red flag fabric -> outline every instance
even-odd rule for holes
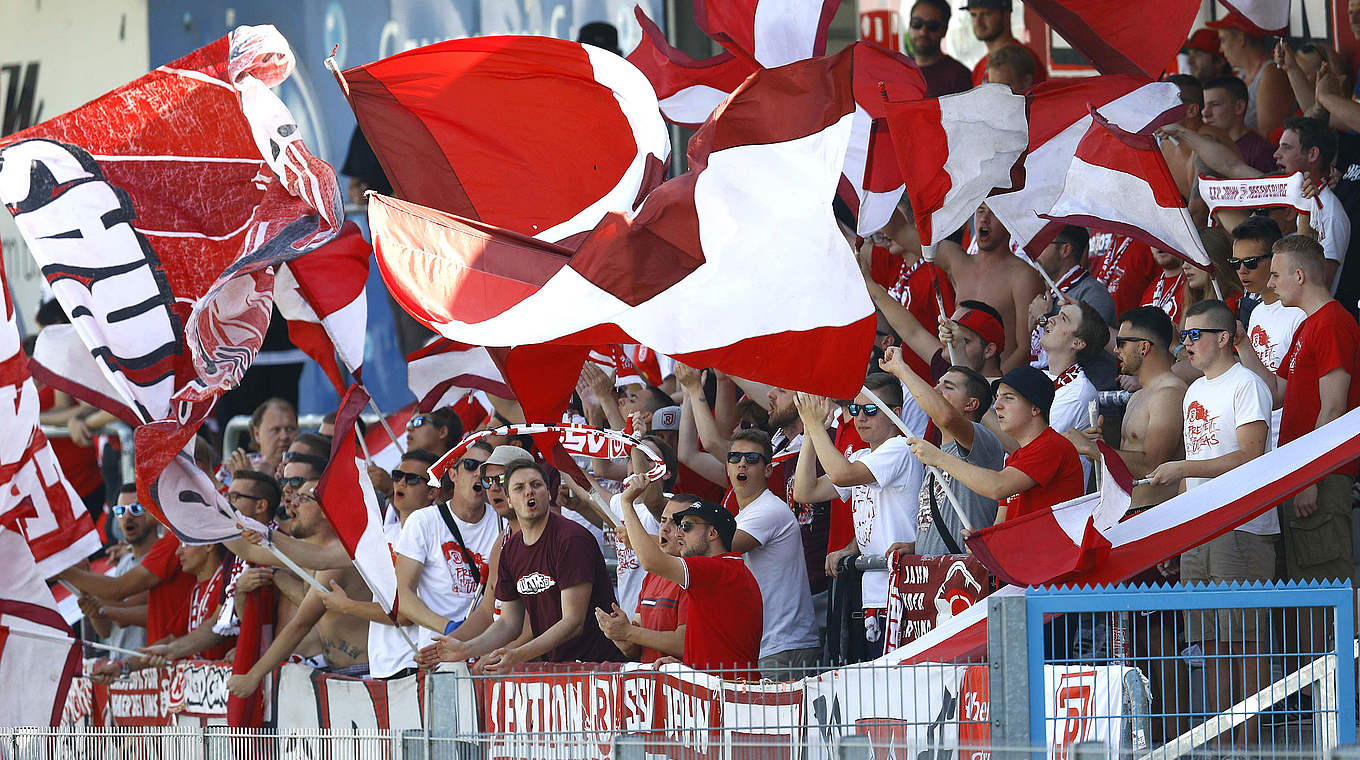
[[[759,67],[770,68],[824,55],[826,50],[828,29],[842,0],[694,0],[695,23],[704,33],[721,44],[728,51]]]
[[[591,230],[608,211],[633,211],[644,195],[664,177],[670,139],[657,109],[656,96],[643,75],[618,56],[593,46],[545,37],[490,36],[452,40],[418,48],[344,71],[346,95],[398,198],[549,241],[561,241]]]
[[[862,282],[833,216],[830,199],[838,181],[854,115],[854,48],[837,55],[760,72],[747,80],[691,142],[691,171],[656,188],[633,218],[611,213],[575,251],[377,194],[368,207],[380,271],[398,303],[421,322],[453,340],[482,345],[640,343],[694,366],[713,366],[738,376],[838,397],[857,391],[874,319]],[[565,392],[575,385],[577,363]]]
[[[1230,11],[1224,18],[1206,24],[1210,29],[1228,28],[1236,28],[1257,36],[1280,36],[1287,33],[1290,21],[1291,0],[1222,0],[1222,4]]]
[[[0,528],[0,604],[0,613],[6,625],[0,626],[0,682],[8,686],[0,691],[0,726],[58,726],[72,678],[80,673],[81,651],[57,608],[56,603],[21,535],[5,527]],[[23,635],[24,630],[56,640],[41,639]]]
[[[272,643],[276,621],[277,595],[274,585],[266,585],[252,591],[246,595],[240,619],[240,630],[237,636],[232,669],[233,675],[246,674]],[[262,727],[264,718],[263,689],[258,689],[245,700],[229,693],[227,701],[227,725],[234,727]]]
[[[1092,66],[1101,74],[1124,74],[1158,79],[1168,64],[1173,62],[1189,34],[1201,6],[1200,0],[1167,0],[1156,5],[1157,23],[1151,23],[1141,14],[1130,12],[1128,3],[1121,0],[1031,0],[1025,6],[1037,13],[1065,40],[1090,61]],[[1282,0],[1286,8],[1289,0]]]
[[[356,378],[360,378],[364,355],[367,319],[366,285],[371,248],[355,223],[346,220],[335,239],[311,252],[280,267],[275,281],[274,296],[280,314],[287,319],[290,339],[322,367],[339,394],[343,393],[347,385],[337,363],[337,358]]]
[[[1129,133],[1112,124],[1093,108],[1090,125],[1079,143],[1069,166],[1061,194],[1049,212],[1039,216],[1052,222],[1087,227],[1102,231],[1124,234],[1158,249],[1172,252],[1206,270],[1211,265],[1194,222],[1153,135]]]
[[[696,60],[669,44],[658,27],[639,7],[635,7],[634,13],[642,33],[640,43],[626,58],[644,74],[655,90],[662,115],[669,122],[695,130],[704,123],[721,102],[758,68],[747,58],[738,56],[726,51],[702,60]]]
[[[885,103],[888,124],[923,248],[932,259],[935,245],[967,222],[972,213],[996,187],[1010,188],[1012,169],[1027,147],[1025,98],[1015,95],[1005,85],[985,84],[966,92],[937,98]]]
[[[329,462],[316,488],[317,499],[329,522],[377,601],[395,619],[397,581],[392,553],[383,531],[383,517],[363,460],[358,449],[355,424],[368,403],[369,397],[362,387],[356,384],[351,387],[342,399],[336,413],[335,430]]]
[[[485,347],[468,345],[437,336],[425,346],[407,355],[409,388],[417,400],[418,409],[423,412],[454,404],[472,391],[482,391],[495,396],[508,399],[514,397],[493,358]]]

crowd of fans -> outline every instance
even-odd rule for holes
[[[392,677],[443,661],[471,661],[490,674],[530,661],[674,661],[731,676],[797,677],[803,668],[823,665],[831,581],[857,556],[965,554],[968,524],[977,529],[1029,515],[1094,490],[1100,439],[1116,450],[1136,480],[1134,509],[1158,504],[1317,429],[1360,404],[1360,331],[1356,322],[1360,255],[1351,256],[1350,222],[1360,194],[1360,103],[1347,96],[1335,53],[1319,45],[1291,46],[1229,21],[1195,33],[1185,46],[1189,72],[1168,77],[1180,90],[1186,116],[1160,132],[1167,163],[1186,197],[1214,266],[1207,272],[1120,234],[1068,226],[1030,264],[986,205],[926,262],[907,207],[881,232],[855,244],[880,323],[859,396],[832,400],[675,363],[653,384],[622,383],[595,362],[584,367],[567,419],[631,431],[667,466],[663,480],[647,482],[645,457],[581,461],[611,496],[606,503],[549,465],[530,438],[495,436],[479,441],[432,487],[426,471],[470,431],[448,407],[413,417],[399,466],[368,471],[382,504],[399,583],[395,623],[374,600],[326,518],[316,494],[334,430],[300,432],[292,403],[272,398],[254,409],[251,451],[234,450],[220,467],[205,441],[198,457],[239,513],[270,526],[273,544],[312,574],[319,587],[283,568],[253,532],[225,545],[190,548],[156,526],[127,484],[116,497],[118,559],[109,575],[74,568],[61,576],[83,593],[80,604],[97,636],[146,655],[100,664],[104,677],[182,657],[224,657],[234,644],[247,596],[267,586],[277,590],[274,643],[228,688],[247,696],[276,665],[293,659],[340,673]],[[1149,572],[1157,579],[1242,580],[1352,578],[1353,463],[1277,507]],[[971,23],[988,54],[972,72],[939,50],[952,14],[944,0],[921,0],[910,9],[909,41],[934,96],[961,91],[986,78],[1022,91],[1045,77],[1035,55],[1011,36],[1009,0],[968,0]],[[1209,210],[1197,194],[1196,175],[1243,178],[1303,171],[1323,208],[1311,219],[1288,208]],[[883,648],[888,571],[870,569],[855,577],[856,631],[870,656]],[[1261,642],[1242,616],[1182,629],[1187,644],[1249,652]],[[88,426],[89,411],[71,416],[74,433]]]

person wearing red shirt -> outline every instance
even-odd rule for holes
[[[196,579],[181,568],[177,552],[180,542],[173,533],[167,533],[158,540],[137,566],[120,576],[110,577],[72,566],[59,576],[81,591],[103,599],[121,600],[147,590],[147,642],[156,644],[169,637],[182,636],[188,632],[188,607],[185,601],[191,594]]]
[[[189,595],[179,602],[187,607],[187,621],[188,633],[165,643],[148,646],[142,650],[149,656],[146,664],[153,667],[164,665],[173,660],[196,656],[200,659],[222,660],[234,647],[236,637],[219,635],[212,630],[226,598],[226,583],[234,558],[221,544],[194,546],[180,544],[176,552],[183,569],[194,578],[195,583]]]
[[[664,657],[683,657],[685,632],[690,598],[674,581],[648,572],[643,581],[637,611],[631,623],[617,603],[612,611],[596,608],[595,615],[602,631],[626,655],[647,664]],[[657,540],[662,551],[673,557],[680,557],[683,536],[675,518],[676,513],[690,506],[698,497],[680,493],[668,500],[662,512]]]
[[[975,38],[986,45],[988,53],[982,57],[972,70],[972,82],[974,86],[981,84],[985,81],[991,54],[1008,45],[1020,45],[1011,32],[1012,0],[968,0],[966,6],[960,9],[969,11],[973,31]],[[1048,77],[1044,64],[1031,48],[1025,47],[1033,61],[1034,66],[1033,85],[1045,81]]]
[[[1278,440],[1281,446],[1331,422],[1360,405],[1360,327],[1340,303],[1331,298],[1322,246],[1315,239],[1295,234],[1279,239],[1272,248],[1268,285],[1286,306],[1300,307],[1307,315],[1295,332],[1290,346],[1274,374],[1263,368],[1252,350],[1241,350],[1242,362],[1266,381],[1276,405],[1283,405]],[[1354,571],[1351,561],[1351,492],[1357,470],[1353,462],[1325,476],[1321,481],[1304,489],[1281,509],[1287,576],[1290,580],[1351,579]]]
[[[1160,272],[1159,276],[1148,285],[1140,302],[1139,306],[1155,306],[1162,309],[1171,319],[1174,325],[1179,326],[1182,322],[1185,302],[1186,280],[1182,267],[1182,260],[1173,253],[1152,249],[1152,257]]]
[[[1145,244],[1120,233],[1092,233],[1089,244],[1089,267],[1092,274],[1107,287],[1115,303],[1116,314],[1122,314],[1140,306],[1141,299],[1150,284],[1159,276],[1160,268],[1154,262],[1151,249]]]
[[[686,620],[682,662],[689,667],[714,673],[728,679],[760,679],[757,668],[764,624],[762,597],[757,581],[741,556],[730,551],[737,528],[734,516],[717,503],[698,499],[673,514],[672,521],[680,520],[680,556],[670,556],[646,531],[638,517],[633,503],[646,486],[644,477],[630,476],[621,500],[626,531],[644,570],[670,580],[684,589],[689,602]]]
[[[951,475],[963,486],[984,497],[998,500],[997,523],[1033,513],[1084,494],[1083,470],[1075,446],[1048,425],[1048,414],[1055,395],[1054,383],[1043,372],[1032,367],[1022,366],[1011,370],[993,385],[996,398],[994,409],[1002,430],[1021,444],[1006,460],[1004,469],[999,472],[975,465],[948,454],[920,438],[908,437],[908,443],[914,455],[925,465],[938,467]]]

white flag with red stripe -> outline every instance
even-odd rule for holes
[[[388,614],[395,616],[397,596],[397,581],[392,553],[383,531],[383,518],[363,459],[358,448],[355,424],[368,402],[368,394],[357,384],[350,387],[341,402],[337,411],[330,460],[316,488],[316,496],[320,506],[374,597]]]
[[[961,227],[995,188],[1010,188],[1012,169],[1027,147],[1026,98],[1013,94],[1007,86],[986,83],[966,92],[936,98],[887,103],[887,124],[894,141],[896,157],[904,177],[921,242],[928,258],[933,258],[934,245]]]
[[[408,369],[408,386],[416,398],[419,411],[427,412],[440,407],[452,405],[473,391],[481,391],[500,398],[513,399],[514,395],[506,384],[503,375],[486,347],[469,345],[438,336],[421,348],[407,355]]]
[[[364,357],[367,317],[366,286],[371,248],[355,223],[346,221],[342,226],[336,239],[280,267],[274,283],[275,304],[287,321],[292,342],[319,363],[338,392],[343,392],[346,384],[336,362],[336,356],[356,379],[360,376]]]
[[[690,365],[716,367],[735,375],[839,397],[860,387],[862,362],[873,328],[872,306],[831,209],[854,118],[855,51],[759,72],[739,88],[691,143],[692,170],[651,192],[635,217],[611,214],[574,251],[380,195],[372,197],[369,212],[380,269],[395,299],[418,320],[450,339],[474,345],[641,343]]]
[[[81,653],[22,536],[0,525],[0,626],[0,682],[7,686],[0,690],[0,726],[54,726],[59,723],[71,679],[80,672]],[[23,635],[24,630],[55,639],[41,639]]]

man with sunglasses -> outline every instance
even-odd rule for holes
[[[146,627],[147,604],[145,592],[140,592],[122,601],[101,600],[88,594],[82,594],[79,601],[81,609],[90,621],[95,632],[104,643],[128,649],[138,649],[146,644]],[[112,511],[129,549],[119,559],[111,573],[114,577],[125,575],[145,557],[159,537],[158,524],[137,502],[136,485],[126,482],[121,488]],[[96,664],[94,675],[113,677],[120,675],[122,654],[110,653],[108,660]]]
[[[1278,224],[1271,217],[1259,215],[1250,217],[1233,229],[1233,256],[1229,261],[1234,267],[1247,293],[1254,297],[1255,303],[1248,309],[1246,338],[1261,366],[1273,377],[1290,346],[1299,326],[1308,315],[1301,308],[1284,304],[1269,283],[1273,245],[1283,237]],[[1281,409],[1272,410],[1271,424],[1272,446],[1278,442]],[[1243,356],[1244,366],[1254,369],[1249,357]]]
[[[441,456],[453,447],[463,436],[463,426],[461,420],[450,406],[444,406],[427,413],[416,415],[409,420],[406,427],[408,438],[408,449],[419,449],[429,451],[437,457]]]
[[[603,633],[617,645],[624,655],[644,663],[652,663],[663,657],[683,657],[689,598],[676,583],[659,575],[644,570],[645,576],[642,582],[636,614],[630,616],[616,603],[612,611],[600,609],[594,611]],[[686,524],[686,519],[675,515],[691,506],[699,497],[686,494],[678,494],[665,500],[657,529],[657,541],[662,551],[671,557],[680,557],[682,553],[682,525]],[[622,493],[617,497],[622,520]],[[635,510],[638,495],[634,494],[635,512],[642,518],[642,512]]]
[[[951,8],[946,0],[919,0],[911,7],[907,32],[911,53],[927,86],[926,96],[932,98],[965,91],[973,87],[971,74],[967,67],[942,51],[941,43],[946,35],[951,14]]]

